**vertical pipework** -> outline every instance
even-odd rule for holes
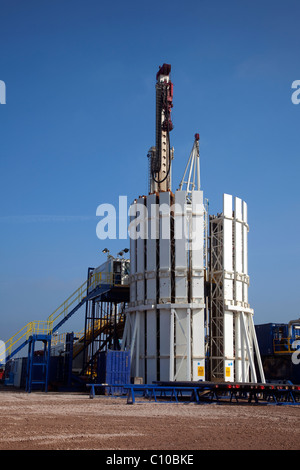
[[[150,156],[150,192],[158,192],[170,190],[171,180],[170,176],[171,170],[171,161],[172,157],[170,143],[170,137],[169,133],[174,128],[171,119],[171,109],[173,106],[173,85],[170,79],[171,66],[168,64],[164,64],[159,69],[156,76],[157,81],[156,86],[156,125],[155,129],[156,133],[156,146],[151,148],[148,155]]]

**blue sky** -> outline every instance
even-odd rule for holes
[[[247,201],[250,228],[249,245],[250,302],[255,311],[254,323],[285,322],[299,317],[299,160],[300,106],[291,103],[292,81],[300,79],[299,58],[300,43],[299,28],[299,0],[225,1],[124,1],[105,2],[93,0],[0,0],[0,79],[6,83],[6,105],[0,105],[0,235],[0,338],[6,340],[29,321],[46,319],[59,304],[85,280],[88,267],[98,265],[105,260],[102,249],[107,246],[114,254],[130,244],[126,241],[100,241],[96,235],[96,207],[103,203],[117,204],[119,195],[127,195],[129,203],[139,195],[147,193],[147,151],[155,142],[155,74],[163,61],[171,64],[174,87],[173,130],[170,137],[175,150],[173,170],[173,191],[178,187],[196,132],[200,132],[201,182],[205,197],[210,200],[210,214],[221,212],[224,191]],[[81,313],[77,323],[83,327],[83,317]]]

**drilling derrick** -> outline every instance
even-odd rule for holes
[[[173,85],[170,79],[171,66],[165,63],[159,70],[156,76],[156,145],[149,150],[150,190],[148,195],[137,198],[130,207],[130,299],[122,345],[123,349],[131,351],[131,372],[134,377],[141,377],[144,382],[162,381],[200,380],[205,378],[204,274],[203,257],[203,194],[200,188],[200,173],[197,179],[197,187],[191,182],[187,190],[171,191],[171,164],[173,153],[170,143],[170,133],[173,127],[171,119],[171,111],[173,104]],[[198,136],[192,150],[193,158],[190,164],[196,168],[199,161]],[[192,232],[198,235],[193,239]]]
[[[171,161],[173,157],[173,150],[170,144],[170,133],[173,128],[171,117],[171,110],[173,106],[173,84],[170,79],[171,64],[163,64],[159,69],[156,76],[156,121],[155,126],[156,134],[155,147],[151,147],[148,154],[149,162],[149,193],[166,191],[171,189]]]
[[[195,133],[193,146],[179,188],[173,192],[171,188],[171,168],[173,152],[170,142],[170,133],[173,128],[171,113],[173,105],[173,85],[170,79],[171,65],[163,64],[156,74],[156,145],[149,150],[149,195],[136,198],[130,206],[130,298],[126,314],[126,322],[121,348],[130,351],[131,365],[131,374],[147,383],[155,381],[168,382],[218,380],[222,381],[257,382],[255,354],[258,362],[260,376],[264,382],[253,322],[253,312],[248,302],[247,235],[248,231],[246,203],[239,198],[234,198],[234,209],[232,209],[233,196],[224,195],[223,214],[208,217],[208,210],[200,184],[200,169],[199,134]]]

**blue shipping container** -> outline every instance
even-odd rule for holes
[[[120,385],[120,387],[112,387],[108,391],[113,394],[118,395],[125,393],[121,385],[128,384],[130,383],[130,351],[107,350],[99,353],[98,367],[97,380],[98,383],[103,383],[111,385]],[[104,393],[104,388],[101,392]]]
[[[279,329],[287,329],[287,325],[279,323],[269,323],[265,324],[255,325],[256,334],[261,356],[269,355],[274,353],[274,340],[276,336]]]

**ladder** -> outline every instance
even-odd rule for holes
[[[45,335],[33,334],[28,340],[28,356],[27,365],[26,386],[26,390],[29,394],[32,390],[32,387],[37,385],[46,392],[48,391],[48,382],[50,361],[51,339],[51,335]],[[42,353],[42,355],[37,355],[35,350],[35,346],[36,342],[43,342],[44,346]]]

